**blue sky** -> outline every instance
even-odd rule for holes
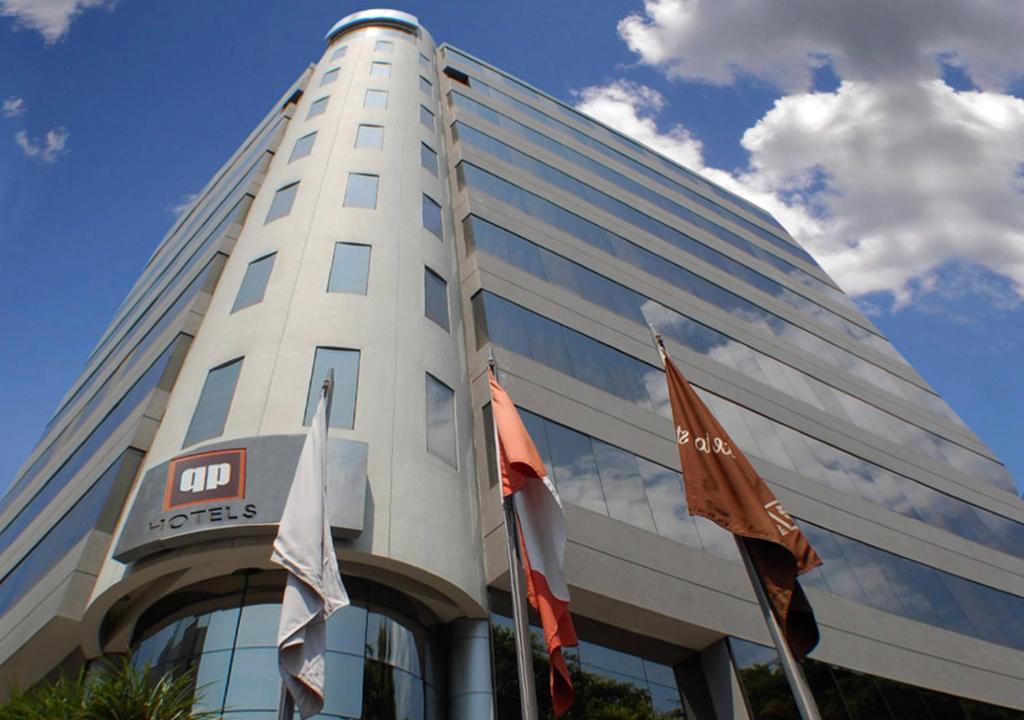
[[[903,18],[886,17],[879,1],[828,4],[834,11],[753,17],[732,0],[698,6],[688,0],[571,3],[530,2],[394,3],[419,17],[436,37],[488,60],[567,102],[575,104],[770,207],[848,290],[858,293],[875,323],[1024,482],[1024,306],[1024,202],[1024,61],[1019,45],[1024,22],[997,4],[964,19],[950,2],[907,2]],[[46,421],[174,216],[173,209],[202,186],[309,61],[319,56],[323,34],[339,17],[367,6],[341,2],[189,1],[170,3],[0,0],[0,101],[0,240],[0,404],[0,488],[4,488],[38,439]],[[872,28],[867,49],[856,29],[859,21]]]

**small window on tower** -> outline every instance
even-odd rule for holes
[[[269,223],[281,217],[287,216],[290,212],[298,190],[299,183],[297,182],[285,186],[277,190],[273,199],[264,224]]]
[[[338,242],[335,247],[327,290],[330,293],[341,293],[367,295],[368,275],[371,249],[368,245]]]
[[[441,207],[438,203],[425,194],[422,197],[422,221],[424,227],[439,238],[443,240],[443,227]]]
[[[347,50],[347,46],[341,46],[333,52],[330,58],[332,60],[337,60],[343,58]]]
[[[317,117],[325,112],[328,104],[329,96],[324,96],[313,102],[306,117],[307,120]]]
[[[263,299],[268,282],[273,266],[276,254],[268,254],[249,263],[231,311],[233,313],[254,304],[260,303]]]
[[[391,75],[391,64],[384,62],[372,62],[371,65],[370,74],[372,77],[385,78],[389,78]]]
[[[421,75],[419,78],[419,83],[421,91],[427,95],[432,98],[433,96],[433,85],[431,81]]]
[[[375,89],[367,89],[364,102],[364,107],[369,108],[375,108],[386,109],[388,104],[388,91]]]
[[[335,82],[338,76],[339,72],[339,68],[336,67],[331,69],[324,73],[321,79],[320,85],[321,87],[329,84]]]
[[[437,154],[434,150],[424,143],[421,143],[421,165],[436,177],[438,174],[438,161]]]
[[[421,104],[420,109],[420,122],[432,132],[436,132],[435,123],[435,114]]]
[[[357,134],[355,144],[355,148],[378,150],[382,149],[384,128],[376,125],[358,125]]]
[[[344,200],[345,207],[376,209],[379,176],[370,174],[350,173],[348,179]]]
[[[296,140],[291,154],[289,158],[289,163],[307,156],[310,154],[314,145],[315,139],[317,133],[315,131]]]
[[[450,66],[444,68],[443,73],[454,81],[464,85],[469,86],[470,84],[469,76],[465,73],[458,70]]]
[[[384,40],[377,40],[375,44],[375,52],[384,52],[389,53],[393,51],[394,47],[394,43],[390,41]]]

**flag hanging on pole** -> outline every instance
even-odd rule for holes
[[[493,371],[488,369],[493,416],[496,428],[503,497],[513,501],[517,519],[521,550],[530,604],[540,615],[549,656],[551,697],[555,716],[561,716],[570,708],[574,698],[574,690],[562,650],[565,646],[576,646],[578,642],[568,606],[569,594],[564,571],[564,555],[567,533],[563,508],[555,487],[547,475],[545,466],[513,402],[498,382]]]
[[[801,661],[817,643],[819,635],[813,612],[796,576],[821,565],[821,560],[795,522],[788,514],[766,484],[668,356],[660,336],[655,335],[656,340],[665,368],[688,508],[691,514],[704,516],[740,538],[746,547],[765,592],[794,656]]]
[[[327,417],[329,413],[329,379],[326,383],[301,453],[273,547],[271,560],[288,570],[278,633],[278,660],[283,683],[304,720],[320,712],[324,703],[326,621],[334,612],[350,603],[341,578],[327,514],[326,497]]]

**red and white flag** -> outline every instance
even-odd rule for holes
[[[518,523],[519,536],[530,604],[540,615],[549,656],[551,697],[555,716],[562,716],[573,703],[574,690],[562,651],[562,647],[578,645],[578,641],[568,608],[569,593],[564,572],[564,556],[567,534],[565,517],[560,499],[533,441],[530,437],[513,402],[498,382],[493,371],[488,370],[493,416],[497,435],[503,497],[512,501]]]

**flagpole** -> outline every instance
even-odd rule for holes
[[[787,681],[802,720],[820,720],[820,714],[803,672],[792,653],[770,604],[759,576],[750,555],[743,537],[733,534],[741,558],[779,657]],[[662,336],[657,331],[653,324],[647,323],[657,350],[664,366],[667,354],[663,344]]]
[[[783,634],[775,614],[770,605],[766,593],[754,566],[744,539],[738,535],[734,535],[738,550],[774,644],[779,656],[782,667],[802,720],[820,720],[820,716],[815,700],[800,666],[797,662]]]
[[[533,666],[533,656],[526,601],[520,573],[521,563],[517,538],[517,525],[513,496],[502,497],[507,544],[507,553],[512,600],[520,694],[521,716],[522,720],[537,720],[538,713]],[[497,478],[501,481],[501,450],[496,419],[494,415],[492,402],[492,415],[493,437]],[[491,348],[488,364],[497,379],[497,362]]]
[[[280,689],[279,703],[277,716],[278,720],[294,720],[294,699],[289,692],[282,677]],[[332,367],[328,371],[321,389],[322,397],[325,401],[325,428],[329,433],[329,424],[332,406],[334,382],[334,372]],[[328,438],[326,432],[320,458],[322,487],[324,494],[324,507],[326,512],[326,501],[328,458]]]

